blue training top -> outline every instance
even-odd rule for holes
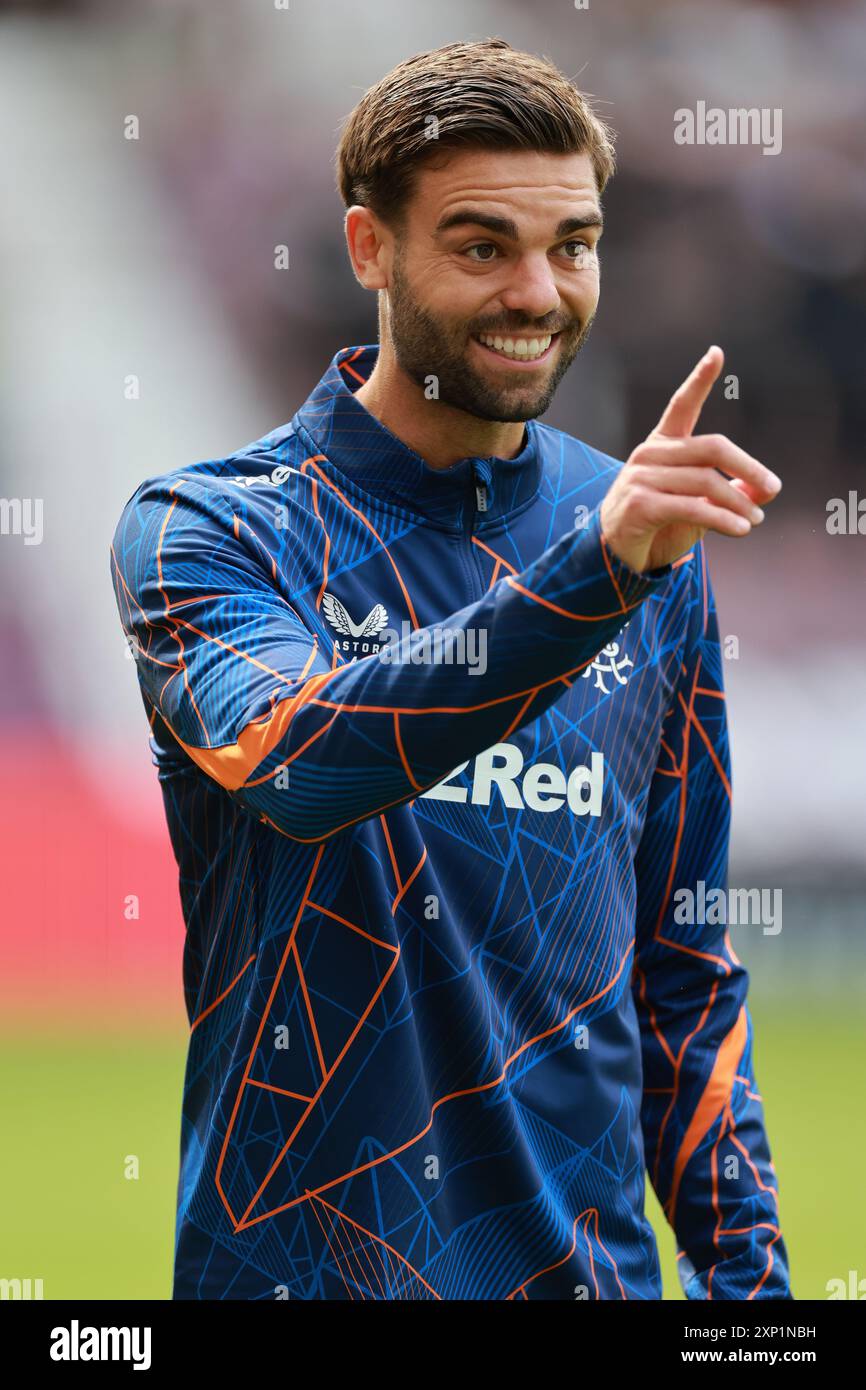
[[[612,553],[601,530],[599,505],[622,464],[560,431],[531,420],[516,458],[469,458],[435,471],[354,399],[379,353],[370,345],[342,349],[291,422],[234,454],[145,480],[124,508],[112,546],[112,575],[149,722],[187,925],[183,983],[191,1029],[184,1093],[173,1297],[187,1299],[659,1299],[662,1290],[655,1238],[643,1210],[646,1171],[677,1235],[682,1283],[691,1299],[791,1298],[774,1175],[754,1073],[746,975],[725,928],[731,772],[718,629],[703,543],[668,566],[639,575]]]

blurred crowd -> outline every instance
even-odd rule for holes
[[[461,38],[505,37],[513,46],[548,55],[586,92],[617,134],[618,171],[606,191],[600,308],[593,330],[546,419],[622,459],[654,424],[670,393],[710,343],[721,344],[738,389],[729,400],[716,388],[701,428],[723,430],[781,474],[786,485],[764,532],[747,546],[710,548],[723,628],[740,636],[744,658],[730,670],[744,814],[768,837],[761,851],[802,855],[796,757],[820,710],[826,737],[817,774],[835,811],[824,829],[847,863],[857,854],[850,818],[863,806],[857,776],[865,745],[849,711],[866,690],[858,597],[866,574],[862,540],[825,535],[825,503],[861,483],[866,403],[866,10],[857,0],[725,0],[590,0],[585,8],[559,0],[437,0],[435,7],[381,0],[142,0],[126,5],[107,0],[0,3],[0,112],[7,135],[0,152],[0,177],[8,193],[0,212],[0,267],[7,310],[0,401],[4,438],[0,492],[45,497],[45,545],[0,545],[0,731],[43,720],[83,747],[112,740],[126,757],[142,719],[131,665],[125,664],[108,576],[108,542],[123,503],[143,476],[234,449],[290,418],[339,348],[376,340],[375,298],[358,287],[348,266],[333,161],[341,124],[365,89],[405,56]],[[675,112],[703,101],[709,107],[781,110],[782,148],[771,156],[755,145],[684,146],[674,140]],[[275,269],[274,247],[289,247],[289,270]],[[132,403],[123,385],[132,375],[142,388]],[[133,115],[138,139],[124,138]]]
[[[748,435],[751,451],[781,466],[791,495],[854,486],[860,474],[866,414],[866,89],[866,10],[853,0],[783,0],[759,4],[591,0],[586,11],[562,3],[527,6],[518,0],[439,0],[435,25],[425,9],[383,0],[363,7],[329,0],[292,0],[288,9],[242,0],[151,0],[124,11],[106,2],[50,7],[55,16],[67,10],[96,28],[118,62],[117,86],[154,134],[148,150],[167,195],[186,221],[189,254],[199,262],[246,351],[288,411],[337,347],[375,337],[373,304],[348,273],[332,158],[339,126],[362,91],[405,55],[456,37],[503,35],[514,45],[544,52],[588,92],[617,133],[619,170],[606,195],[603,298],[593,334],[592,391],[562,392],[550,420],[620,455],[651,425],[667,392],[711,340],[721,343],[740,384],[740,401],[723,413],[728,430]],[[754,146],[687,147],[673,142],[674,111],[702,100],[709,106],[782,109],[783,153],[766,157]],[[296,273],[274,272],[272,247],[286,243]]]

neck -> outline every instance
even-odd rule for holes
[[[513,458],[522,450],[525,431],[524,422],[502,422],[485,420],[437,400],[429,400],[422,389],[400,369],[389,341],[382,339],[377,362],[367,381],[355,391],[355,398],[393,434],[422,457],[431,468],[447,468],[461,459],[472,456],[482,457]]]

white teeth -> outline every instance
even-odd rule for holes
[[[550,346],[553,336],[549,334],[539,338],[516,338],[486,335],[479,335],[479,341],[490,348],[506,356],[523,360],[531,360],[544,354]]]

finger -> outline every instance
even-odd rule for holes
[[[691,435],[697,423],[703,405],[722,368],[724,355],[719,347],[712,346],[671,398],[653,434],[679,438]]]
[[[657,493],[648,509],[648,517],[652,525],[659,528],[669,525],[687,525],[703,530],[711,530],[725,535],[738,536],[748,534],[753,528],[748,518],[725,507],[718,506],[703,497],[681,496],[671,494]]]
[[[645,469],[643,482],[661,492],[677,495],[704,497],[708,500],[748,518],[754,525],[763,520],[764,513],[743,490],[736,488],[734,483],[713,468],[671,467],[661,465]]]
[[[758,460],[722,435],[706,434],[680,439],[670,439],[660,436],[652,437],[636,452],[635,461],[639,466],[662,463],[679,467],[693,466],[717,468],[762,492],[766,500],[771,500],[781,488],[781,481]]]
[[[730,486],[741,491],[759,505],[764,505],[772,500],[777,496],[781,486],[781,480],[771,488],[760,486],[735,478],[730,481]]]

